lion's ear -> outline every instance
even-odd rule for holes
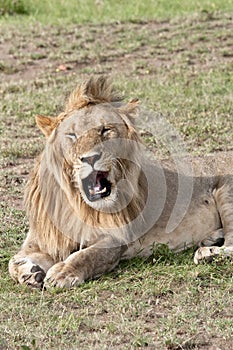
[[[139,116],[140,108],[140,102],[139,100],[135,98],[130,101],[129,102],[127,105],[120,108],[127,116],[133,123],[134,118],[135,119]]]
[[[58,123],[57,118],[52,117],[48,116],[44,116],[38,115],[35,117],[36,121],[36,122],[39,128],[46,137],[49,137],[51,133],[57,125]]]

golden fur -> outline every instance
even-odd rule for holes
[[[221,253],[230,254],[233,249],[233,179],[232,155],[224,155],[219,158],[226,174],[218,174],[219,166],[218,161],[209,174],[194,176],[181,175],[181,181],[188,182],[193,186],[190,201],[185,208],[179,206],[176,217],[180,217],[170,233],[166,232],[168,222],[176,205],[176,200],[178,191],[177,172],[166,166],[161,168],[144,162],[140,139],[133,122],[139,112],[138,101],[134,100],[123,106],[120,98],[106,79],[101,77],[97,79],[91,79],[77,87],[68,99],[64,112],[55,118],[40,116],[36,117],[37,124],[47,138],[45,148],[38,159],[26,189],[25,203],[30,227],[28,235],[19,253],[10,260],[9,269],[11,276],[22,284],[41,288],[44,282],[46,286],[71,287],[113,269],[121,259],[130,258],[136,255],[148,255],[152,253],[154,243],[167,243],[171,249],[179,250],[195,244],[212,245],[225,239],[225,246],[212,248],[200,247],[195,256],[196,263],[202,258]],[[148,186],[151,182],[154,189],[152,202],[147,202],[151,192]],[[162,183],[163,179],[168,192],[164,193]],[[144,210],[149,203],[149,214]]]

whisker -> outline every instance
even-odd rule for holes
[[[126,179],[127,177],[127,175],[125,167],[122,163],[118,158],[114,158],[113,161],[113,165],[114,163],[114,162],[118,164],[120,167],[124,176],[125,176]]]

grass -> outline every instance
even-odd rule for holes
[[[36,156],[43,147],[43,137],[36,128],[34,118],[36,114],[55,115],[61,111],[66,96],[79,81],[91,75],[111,75],[115,84],[128,98],[139,97],[144,110],[162,113],[171,126],[183,139],[187,150],[193,155],[197,155],[233,149],[232,126],[232,63],[233,27],[232,23],[233,7],[231,1],[205,1],[175,2],[158,2],[156,13],[153,7],[156,2],[137,2],[137,6],[132,2],[101,2],[94,7],[90,5],[91,1],[79,2],[82,10],[73,12],[74,1],[66,2],[67,12],[62,16],[62,3],[30,1],[22,1],[25,10],[22,16],[16,8],[9,8],[18,2],[0,2],[0,8],[6,7],[0,21],[0,91],[1,95],[0,116],[0,137],[1,141],[0,158],[1,169],[0,176],[0,267],[1,271],[0,288],[0,348],[5,349],[138,349],[208,349],[212,344],[226,350],[232,348],[232,260],[218,260],[210,264],[193,265],[193,249],[176,255],[161,246],[156,249],[152,258],[146,261],[138,259],[121,263],[113,272],[70,291],[53,290],[41,292],[16,285],[10,278],[7,269],[9,258],[17,251],[27,232],[28,226],[22,204],[24,187]],[[168,153],[160,139],[145,133],[145,141],[158,157]],[[147,130],[151,127],[142,120],[138,123]],[[49,23],[44,20],[50,6]]]
[[[84,23],[88,22],[96,23],[103,22],[107,23],[115,21],[139,21],[151,19],[155,19],[159,20],[183,16],[193,13],[204,11],[210,13],[217,11],[224,11],[233,10],[233,6],[231,0],[227,0],[223,1],[219,0],[187,1],[183,0],[151,1],[153,0],[137,1],[136,0],[130,1],[123,0],[118,2],[111,0],[89,0],[85,1],[81,0],[78,1],[72,0],[68,2],[63,0],[58,1],[54,0],[49,1],[43,0],[0,0],[0,8],[2,15],[26,15],[32,19],[41,21],[45,23],[51,22],[56,23],[64,23],[64,21],[68,23]]]
[[[0,15],[13,15],[17,14],[22,15],[29,14],[28,9],[27,2],[22,0],[1,0],[0,3]]]

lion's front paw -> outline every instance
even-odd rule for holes
[[[18,258],[14,257],[10,260],[9,265],[9,269],[11,276],[21,284],[24,284],[32,288],[37,288],[41,289],[43,286],[43,282],[46,274],[45,273],[43,269],[38,265],[32,262],[30,258],[25,257],[23,258]]]
[[[67,288],[71,288],[80,284],[83,282],[83,279],[73,267],[68,265],[68,264],[63,262],[59,262],[51,267],[48,271],[45,278],[45,286],[46,288],[50,287]]]
[[[215,256],[219,255],[221,251],[221,247],[213,246],[211,247],[201,247],[195,252],[194,259],[194,263],[197,264],[202,260],[204,259],[206,260],[210,260]]]

